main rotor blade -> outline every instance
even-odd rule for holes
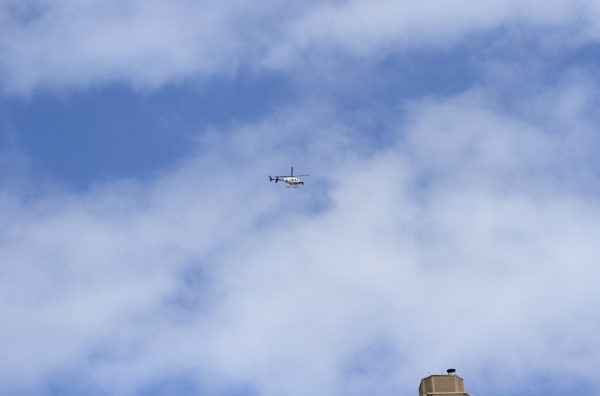
[[[311,176],[308,174],[305,174],[301,175],[297,175],[298,177],[303,176]]]
[[[293,174],[293,165],[291,168],[291,177],[295,176]]]

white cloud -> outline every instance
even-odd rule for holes
[[[274,0],[259,3],[240,0],[224,2],[194,2],[189,0],[155,1],[23,1],[5,0],[0,5],[0,64],[3,71],[3,85],[6,90],[24,93],[38,87],[84,86],[115,81],[129,83],[141,88],[154,88],[163,84],[192,77],[208,78],[235,74],[239,69],[250,70],[263,69],[294,70],[305,62],[306,54],[326,48],[342,50],[353,56],[384,54],[418,46],[443,46],[454,45],[473,33],[489,31],[504,26],[521,25],[541,30],[539,37],[548,40],[548,30],[557,30],[569,32],[564,40],[555,35],[550,45],[559,46],[574,40],[596,40],[598,27],[597,22],[598,7],[594,1],[556,1],[551,4],[537,0],[513,1],[462,2],[459,8],[452,2],[400,2],[387,0],[334,2],[312,1],[295,4]]]
[[[556,88],[511,91],[511,105],[503,107],[494,100],[499,86],[514,88],[525,80],[514,67],[491,65],[490,90],[476,90],[448,100],[425,100],[408,106],[408,119],[398,123],[390,147],[376,149],[366,134],[325,103],[304,106],[226,134],[208,133],[203,138],[201,155],[177,166],[151,182],[107,183],[82,196],[58,191],[31,200],[5,188],[0,199],[0,323],[2,393],[40,392],[55,376],[77,374],[111,394],[128,394],[160,378],[187,374],[215,392],[231,384],[248,384],[266,395],[399,394],[413,392],[421,376],[455,365],[462,371],[472,392],[480,395],[487,385],[478,374],[496,369],[494,388],[505,391],[533,372],[553,373],[557,369],[593,383],[600,356],[595,340],[600,324],[594,316],[599,236],[598,201],[586,193],[599,191],[594,168],[594,89],[578,74]],[[0,57],[4,88],[23,93],[41,86],[82,86],[117,80],[148,88],[184,78],[234,74],[238,68],[295,69],[308,52],[335,48],[353,56],[371,56],[418,46],[452,46],[471,34],[518,23],[533,29],[566,29],[574,34],[563,41],[548,43],[558,49],[570,41],[595,40],[597,6],[592,2],[490,1],[467,4],[387,2],[306,2],[289,9],[289,2],[237,2],[81,1],[3,2],[0,6]],[[291,160],[312,174],[305,188],[297,191],[266,183],[266,174],[285,171]],[[498,85],[499,68],[505,75]]]
[[[0,252],[1,340],[0,380],[16,393],[34,390],[59,373],[79,372],[84,380],[114,394],[128,394],[164,376],[185,373],[215,390],[232,383],[249,384],[265,395],[398,394],[413,392],[421,376],[455,365],[462,370],[471,391],[486,389],[478,374],[494,369],[505,391],[534,370],[577,375],[593,383],[600,355],[595,340],[600,324],[591,313],[599,296],[594,280],[598,278],[599,203],[557,178],[552,162],[566,142],[585,151],[590,140],[566,130],[560,140],[525,119],[518,119],[487,104],[488,92],[479,91],[442,101],[426,101],[410,107],[410,121],[399,125],[393,145],[379,151],[354,149],[358,133],[340,121],[334,111],[300,108],[226,134],[208,134],[201,145],[203,154],[147,184],[106,184],[85,195],[53,194],[25,204],[10,194],[0,202],[13,214],[4,218]],[[294,190],[266,182],[266,174],[285,170],[291,157],[311,175],[304,189]],[[563,165],[574,171],[586,166],[578,156],[565,156]],[[575,130],[579,125],[568,113],[556,115]],[[558,101],[574,97],[566,87],[551,98]]]

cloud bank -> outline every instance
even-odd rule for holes
[[[461,367],[473,393],[504,394],[514,392],[531,373],[564,373],[592,384],[600,354],[595,341],[600,323],[593,314],[597,291],[600,227],[595,220],[600,210],[597,200],[563,179],[549,166],[562,154],[563,165],[575,173],[582,169],[589,139],[573,134],[551,135],[532,122],[485,104],[489,92],[475,90],[452,98],[411,103],[409,119],[398,117],[392,143],[385,147],[360,149],[361,134],[335,110],[286,109],[258,124],[204,136],[198,157],[184,161],[152,182],[104,183],[83,196],[58,191],[28,202],[8,190],[2,197],[1,300],[3,358],[0,369],[3,394],[42,393],[71,377],[79,378],[88,393],[135,394],[181,375],[200,394],[249,394],[271,395],[412,394],[419,378],[434,368]],[[296,190],[260,183],[278,162],[284,170],[288,159],[302,155],[312,175],[304,189]],[[556,119],[583,131],[584,127],[557,114]],[[579,147],[579,154],[563,153],[565,147]],[[567,88],[550,96],[563,95],[569,97]]]

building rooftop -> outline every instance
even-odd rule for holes
[[[432,375],[422,379],[419,388],[419,396],[433,396],[442,395],[449,396],[453,395],[458,396],[471,396],[464,389],[464,383],[462,378],[456,375],[451,375],[456,371],[453,369],[449,369],[447,375]]]

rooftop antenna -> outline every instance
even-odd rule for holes
[[[452,368],[450,368],[446,370],[448,375],[455,375],[456,369]]]

